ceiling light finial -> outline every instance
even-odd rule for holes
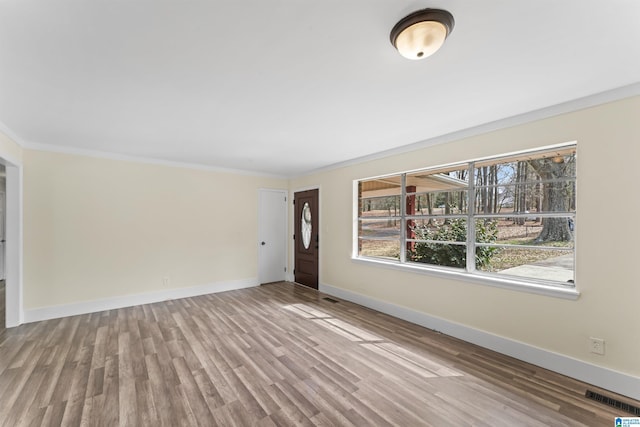
[[[443,44],[445,40],[452,31],[454,26],[454,18],[450,13],[444,10],[436,9],[424,9],[415,12],[407,16],[398,22],[393,28],[390,34],[391,43],[398,50],[400,54],[406,58],[415,60],[419,59],[423,59],[435,53]]]

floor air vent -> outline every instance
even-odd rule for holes
[[[340,301],[327,297],[323,297],[323,300],[327,301],[331,303],[337,303]]]
[[[586,397],[592,400],[614,407],[623,411],[628,412],[637,416],[640,416],[640,408],[633,405],[628,404],[604,395],[594,392],[590,390],[587,390],[585,396]]]

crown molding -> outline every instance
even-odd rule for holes
[[[383,151],[318,168],[305,173],[289,176],[289,179],[300,178],[345,167],[351,166],[391,156],[419,150],[427,147],[446,143],[491,132],[548,118],[585,109],[596,106],[640,95],[640,81],[626,86],[616,88],[584,97],[524,113],[435,137]]]
[[[278,175],[240,169],[226,168],[194,163],[173,161],[155,158],[122,154],[102,151],[85,149],[74,147],[28,142],[26,142],[21,145],[24,149],[82,156],[105,159],[156,165],[178,168],[224,173],[248,176],[265,177],[277,179],[288,179],[287,175]]]
[[[640,95],[640,82],[632,84],[521,114],[450,133],[394,148],[340,162],[335,163],[299,174],[272,174],[240,169],[226,168],[194,163],[180,162],[140,156],[129,155],[72,147],[30,142],[22,139],[7,126],[0,121],[0,131],[24,149],[43,151],[149,164],[233,174],[281,179],[294,179],[329,171],[391,156],[405,153],[478,135],[540,120],[563,114],[568,113],[627,98]]]
[[[2,133],[18,145],[23,148],[24,148],[25,145],[25,141],[21,139],[18,135],[9,128],[4,122],[0,121],[0,133]]]

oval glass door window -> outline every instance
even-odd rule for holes
[[[311,210],[308,202],[305,202],[303,206],[302,212],[301,229],[302,241],[305,249],[309,249],[311,241],[312,226],[311,219],[312,221],[311,214]]]

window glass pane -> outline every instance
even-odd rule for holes
[[[467,214],[467,190],[463,191],[436,192],[426,193],[407,193],[407,216],[434,216]]]
[[[400,240],[369,240],[359,239],[359,255],[363,256],[383,258],[388,259],[399,260],[400,254]]]
[[[572,249],[574,245],[574,220],[570,217],[555,217],[537,218],[530,216],[514,218],[506,217],[486,219],[480,219],[476,221],[476,243],[491,243],[515,245],[530,245],[559,247]]]
[[[359,216],[363,217],[372,216],[400,216],[401,210],[401,175],[364,181],[359,182],[359,191],[360,195],[359,204]]]
[[[539,180],[535,182],[530,182],[519,184],[501,185],[476,188],[476,213],[480,215],[485,214],[505,214],[510,213],[525,216],[529,219],[535,219],[535,213],[564,213],[575,212],[575,181],[569,180],[560,180],[549,182]]]
[[[464,269],[466,266],[466,244],[457,245],[444,243],[428,242],[414,242],[412,250],[407,250],[407,260],[409,261],[437,266],[454,267]]]
[[[408,230],[407,239],[430,241],[462,242],[466,242],[466,236],[467,230],[465,218],[432,218],[426,219],[407,220],[408,226]]]
[[[415,262],[425,263],[434,265],[465,268],[466,264],[466,237],[467,231],[466,220],[461,218],[445,219],[437,219],[433,218],[429,220],[417,220],[408,231],[407,238],[412,240],[407,242],[407,260]]]
[[[563,282],[572,285],[574,278],[574,255],[572,249],[564,250],[539,249],[534,248],[476,247],[476,268],[481,271],[491,272],[531,279]]]
[[[372,198],[367,198],[361,199],[360,206],[360,217],[399,217],[401,212],[400,205],[401,195],[395,196],[388,196]]]
[[[545,159],[553,160],[557,163],[575,161],[576,151],[576,146],[567,146],[565,147],[531,152],[515,154],[508,156],[498,156],[492,159],[479,160],[474,162],[477,167],[489,166],[499,164],[516,163],[520,161],[540,160]]]
[[[458,168],[444,171],[425,171],[409,173],[406,177],[407,206],[406,204],[407,215],[444,215],[457,214],[466,212],[467,204],[468,168]]]
[[[383,238],[396,239],[400,239],[400,231],[401,221],[399,217],[394,219],[365,219],[359,220],[359,237],[368,238],[385,239]]]
[[[476,193],[475,198],[475,213],[480,214],[505,213],[510,212],[519,213],[542,212],[575,212],[575,150],[560,153],[550,152],[529,154],[518,160],[514,159],[490,162],[486,161],[478,164],[474,171]]]
[[[520,218],[496,218],[476,220],[476,241],[478,245],[475,252],[476,268],[482,271],[500,272],[514,268],[519,268],[512,275],[528,276],[534,279],[557,280],[563,282],[570,280],[565,275],[570,274],[573,280],[573,255],[574,241],[573,234],[574,226],[573,219],[569,217],[547,217],[539,221],[529,220],[519,223]],[[571,255],[571,268],[567,271],[566,262],[566,255]],[[562,269],[556,279],[548,271]],[[562,267],[552,265],[556,261],[561,263]],[[519,246],[523,247],[501,247],[500,245]],[[536,277],[535,273],[545,273],[540,277]],[[545,267],[539,267],[540,263],[545,263]]]

